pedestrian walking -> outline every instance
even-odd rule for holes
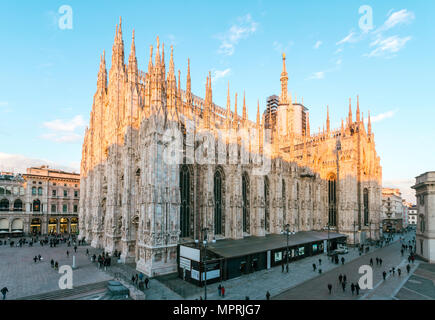
[[[58,263],[56,260],[55,265],[55,270],[58,270]]]
[[[345,261],[344,257],[341,258],[342,265],[344,265]]]
[[[354,295],[355,287],[354,283],[352,283],[351,286],[351,291],[352,295]]]
[[[411,258],[412,264],[414,264],[415,258],[413,255]]]
[[[386,280],[386,276],[387,274],[384,270],[383,275],[383,280],[385,281]]]
[[[86,249],[86,254],[88,257],[89,253],[89,249]]]
[[[74,248],[75,254],[77,251],[77,246],[75,244]]]
[[[225,297],[225,289],[223,285],[221,289],[222,293],[222,297]]]
[[[382,266],[382,263],[383,261],[380,257],[379,262],[380,266]]]
[[[221,292],[223,291],[221,291],[222,287],[221,284],[219,284],[218,289],[218,295],[221,296]]]
[[[342,285],[343,292],[345,292],[346,284],[343,280]]]
[[[339,280],[340,285],[342,282],[343,276],[340,274],[338,278]]]
[[[7,299],[6,298],[7,291],[8,293],[9,291],[7,287],[3,287],[0,291],[1,292],[3,296],[3,300]]]
[[[149,279],[147,276],[145,279],[145,283],[146,289],[148,289]]]
[[[42,257],[39,253],[38,258],[38,260],[41,261],[42,259]]]
[[[316,271],[316,264],[313,263],[312,266],[313,267],[313,271]]]
[[[36,263],[38,259],[37,256],[34,256],[33,261],[34,259],[34,263]]]
[[[330,294],[332,293],[332,284],[328,284],[329,295]]]
[[[396,271],[394,266],[392,269],[393,276],[395,276],[395,271]]]
[[[407,271],[408,275],[410,272],[410,268],[411,268],[409,264],[406,266]]]
[[[373,266],[373,258],[371,258],[370,261],[370,266]]]
[[[404,249],[402,247],[401,251],[401,255],[403,258],[404,253]]]
[[[69,257],[69,251],[68,250],[66,251],[67,257]]]
[[[346,275],[343,275],[343,282],[346,283],[347,281],[347,279]]]
[[[359,296],[360,287],[358,281],[355,286],[357,296],[358,294]]]
[[[267,291],[266,296],[266,300],[270,300],[270,293],[271,292]]]
[[[401,269],[399,267],[398,270],[397,269],[399,277],[401,276]]]
[[[322,259],[319,259],[319,267],[321,265],[322,261]]]
[[[376,257],[376,265],[379,265],[379,259],[380,258]]]
[[[54,261],[52,258],[50,262],[52,268],[54,268]]]

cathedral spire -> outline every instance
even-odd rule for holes
[[[349,98],[349,110],[348,119],[349,125],[352,124],[353,120],[352,122],[352,113],[351,102],[351,98]]]
[[[230,95],[230,91],[229,80],[228,83],[227,100],[226,121],[226,125],[227,129],[230,129],[231,121],[231,112]]]
[[[281,89],[280,104],[288,104],[288,75],[286,69],[286,57],[284,52],[282,56],[283,64],[283,68],[280,79],[281,83]]]
[[[107,74],[105,58],[105,49],[100,59],[100,65],[98,75],[97,88],[102,89],[106,89],[107,85]]]
[[[135,32],[133,28],[132,37],[132,41],[131,48],[128,65],[128,75],[129,81],[136,82],[137,82],[137,77],[138,73],[137,62],[135,46]]]
[[[157,35],[157,45],[155,59],[155,65],[156,67],[160,66],[161,61],[160,56],[160,45],[159,38]]]
[[[154,46],[150,45],[150,55],[148,68],[148,72],[151,73],[153,65],[152,59],[153,55],[153,47]]]
[[[368,134],[370,137],[372,129],[371,124],[370,111],[368,111]]]
[[[237,130],[238,128],[238,119],[237,102],[237,91],[235,94],[235,109],[233,123],[233,129]]]
[[[327,127],[327,133],[331,132],[330,131],[330,123],[329,110],[329,106],[327,106],[327,119],[326,123]]]
[[[243,105],[243,115],[242,113],[243,124],[245,125],[247,118],[246,104],[245,97],[245,92],[244,90]]]
[[[360,121],[360,114],[359,99],[359,95],[357,95],[357,104],[356,119],[357,123],[361,122]]]
[[[173,52],[173,46],[171,46],[171,51],[169,67],[169,75],[174,76],[175,76],[174,71],[175,73],[174,69]],[[163,51],[163,55],[164,57],[164,53]]]
[[[191,84],[190,67],[190,59],[188,59],[188,64],[186,80],[186,103],[189,107],[192,103]]]
[[[112,49],[112,63],[111,70],[114,69],[122,68],[124,65],[124,45],[122,37],[121,16],[120,18],[119,27],[117,24],[116,29],[116,31],[114,43]]]

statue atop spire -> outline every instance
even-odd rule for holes
[[[238,128],[238,119],[237,102],[237,91],[235,94],[235,109],[233,123],[233,129],[237,130]]]
[[[286,57],[284,52],[282,56],[283,62],[283,69],[281,75],[280,82],[281,80],[281,89],[280,104],[288,104],[288,75],[286,69],[286,61],[285,63]]]

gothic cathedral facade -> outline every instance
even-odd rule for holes
[[[140,71],[137,64],[134,35],[127,65],[124,60],[124,45],[120,21],[116,29],[109,74],[107,75],[104,53],[101,58],[96,91],[82,150],[79,225],[80,238],[85,238],[93,247],[104,248],[106,252],[120,251],[123,262],[135,262],[138,270],[150,276],[177,271],[177,244],[204,238],[205,230],[210,239],[240,239],[251,236],[263,237],[273,233],[280,233],[287,224],[291,231],[325,230],[325,227],[348,236],[348,243],[357,243],[366,238],[377,239],[379,235],[382,170],[376,150],[369,116],[366,127],[357,102],[356,117],[354,121],[350,104],[347,118],[338,129],[330,129],[329,110],[325,130],[311,134],[307,114],[301,129],[296,118],[301,116],[287,89],[288,77],[284,56],[281,77],[281,94],[276,112],[272,118],[269,108],[262,117],[258,103],[256,122],[249,121],[244,96],[241,117],[237,112],[237,93],[232,111],[229,86],[226,109],[213,104],[211,76],[207,77],[205,100],[191,93],[190,62],[187,70],[185,91],[180,88],[180,71],[175,75],[173,52],[171,47],[168,71],[165,64],[164,46],[160,47],[159,38],[154,53],[151,45],[147,72]]]

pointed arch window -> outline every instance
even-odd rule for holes
[[[268,232],[270,232],[270,209],[269,211],[270,199],[269,180],[266,176],[264,179],[264,190],[265,210],[265,230]]]
[[[334,174],[330,174],[329,178],[328,179],[328,218],[329,226],[337,226],[337,212],[336,191],[336,177]]]
[[[190,173],[187,166],[183,165],[180,171],[180,192],[181,196],[180,217],[180,225],[181,237],[186,237],[190,236],[190,232],[189,228],[190,224]]]
[[[215,226],[214,230],[215,234],[221,234],[222,232],[222,177],[223,179],[221,170],[216,170],[214,177],[214,198],[215,202],[214,213],[214,226]]]
[[[250,227],[250,222],[249,201],[249,197],[250,191],[249,178],[246,172],[242,175],[242,187],[243,217],[243,232],[249,233]]]
[[[364,216],[364,225],[367,226],[369,225],[369,192],[367,188],[364,188],[363,195]]]

